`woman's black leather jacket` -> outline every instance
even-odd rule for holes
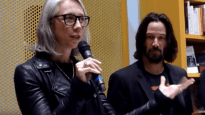
[[[95,89],[92,85],[85,83],[81,81],[75,76],[71,81],[67,78],[63,74],[50,59],[48,54],[41,52],[35,54],[34,57],[23,64],[18,65],[15,70],[14,78],[15,88],[17,99],[20,109],[23,115],[96,115],[107,114],[111,115],[115,114],[115,112],[107,101],[106,96],[102,93],[96,93]],[[101,107],[103,104],[103,108]]]

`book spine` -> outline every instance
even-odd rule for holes
[[[184,2],[184,9],[185,23],[185,33],[188,34],[189,34],[189,30],[188,19],[188,9],[187,2]]]
[[[199,20],[200,24],[199,23],[200,29],[200,35],[203,35],[203,17],[202,19],[203,15],[203,9],[204,8],[200,7],[200,11],[199,15],[200,13],[199,18],[200,16]]]
[[[192,33],[191,20],[191,12],[190,1],[185,2],[187,3],[187,16],[188,20],[187,18],[188,22],[188,34],[191,34]]]
[[[205,35],[205,5],[203,5],[203,35]]]

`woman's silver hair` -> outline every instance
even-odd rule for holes
[[[31,49],[32,51],[37,52],[46,52],[52,55],[61,55],[60,53],[55,50],[55,46],[56,42],[55,36],[51,29],[51,24],[54,23],[54,17],[58,11],[58,7],[59,3],[63,1],[64,0],[47,0],[42,9],[38,25],[37,32],[37,40],[36,42]],[[90,33],[88,27],[85,27],[85,31],[83,35],[82,41],[90,42]],[[81,6],[84,11],[84,15],[87,15],[85,8],[81,0],[76,0]],[[76,48],[72,50],[72,54],[70,55],[78,55],[80,54],[78,50],[78,48]]]

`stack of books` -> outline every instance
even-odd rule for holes
[[[186,1],[188,2],[185,2],[184,8],[186,9],[184,9],[185,13],[185,25],[186,33],[188,34],[201,35],[205,35],[205,17],[204,19],[205,15],[205,4],[201,5],[190,5],[190,1]]]

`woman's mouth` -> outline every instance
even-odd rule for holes
[[[71,38],[78,39],[81,37],[79,36],[70,36]]]

